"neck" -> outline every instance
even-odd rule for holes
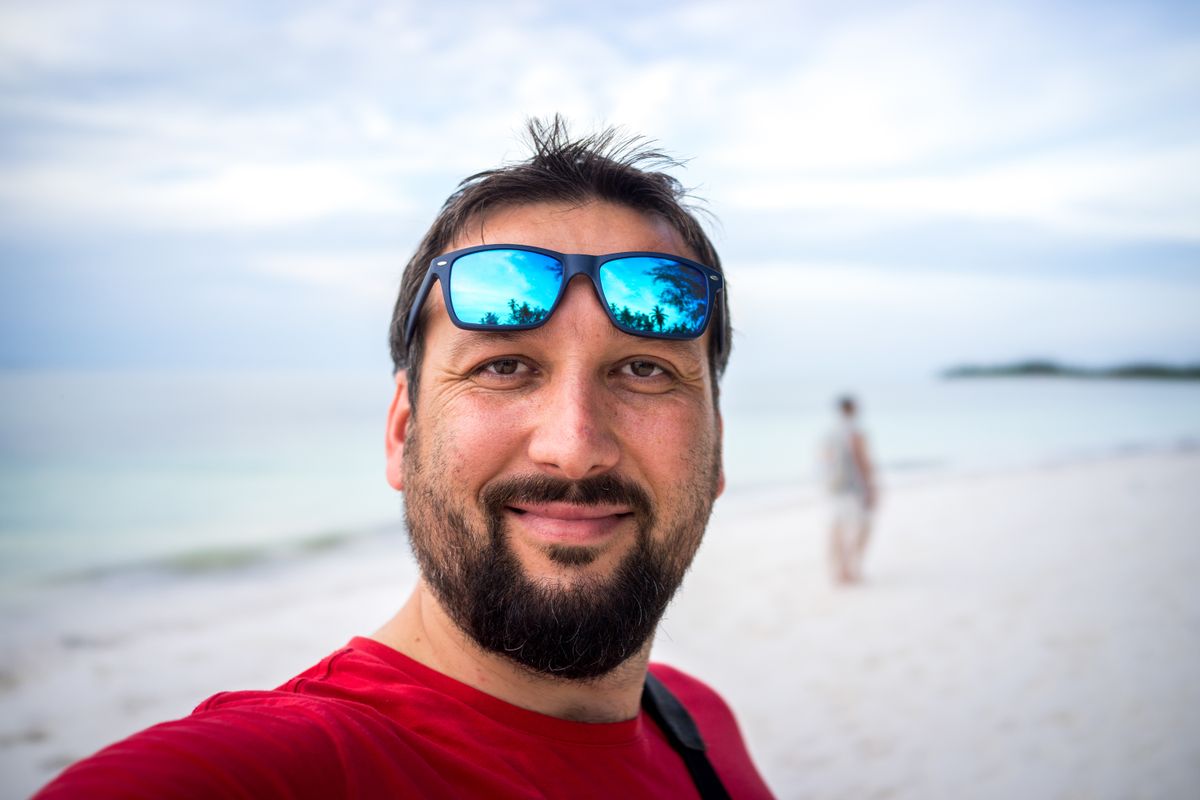
[[[631,719],[638,714],[651,643],[647,642],[639,652],[606,675],[586,681],[563,680],[531,671],[504,657],[484,650],[454,623],[422,579],[406,603],[394,617],[372,635],[374,639],[443,674],[513,705],[563,719],[594,723],[614,722]]]

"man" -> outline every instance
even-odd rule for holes
[[[717,380],[728,358],[730,328],[718,258],[673,179],[654,169],[664,158],[606,134],[573,141],[559,119],[530,125],[534,156],[528,161],[472,176],[449,199],[405,270],[390,333],[397,387],[386,426],[387,480],[406,497],[406,521],[422,577],[402,610],[370,638],[361,637],[274,692],[225,693],[206,701],[189,718],[150,728],[67,770],[44,797],[630,797],[769,797],[724,702],[702,683],[665,666],[647,667],[655,627],[700,543],[713,501],[723,488]]]
[[[839,399],[837,404],[839,419],[828,439],[826,447],[826,463],[832,500],[832,521],[830,535],[830,557],[834,580],[842,584],[859,583],[862,579],[862,564],[871,529],[871,513],[876,504],[876,489],[874,473],[868,453],[865,437],[856,422],[857,405],[853,397],[847,395]]]

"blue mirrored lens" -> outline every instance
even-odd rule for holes
[[[600,280],[607,303],[619,326],[632,333],[645,332],[685,336],[698,336],[703,330],[709,303],[706,275],[693,267],[668,259],[638,256],[618,259],[604,263],[600,269]]]
[[[563,266],[559,261],[543,254],[519,250],[487,250],[461,256],[454,262],[450,280],[450,297],[454,311],[461,322],[501,327],[537,324],[547,317],[558,295],[563,275]]]

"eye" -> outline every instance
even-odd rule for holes
[[[480,368],[480,372],[501,376],[510,376],[518,374],[523,369],[528,371],[528,367],[519,360],[514,358],[503,358],[487,363]]]
[[[653,378],[666,372],[657,364],[650,361],[640,360],[636,360],[627,363],[625,367],[634,377],[641,378]]]

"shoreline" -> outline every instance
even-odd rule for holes
[[[321,557],[329,552],[354,547],[379,537],[404,536],[399,506],[393,518],[354,526],[328,526],[298,534],[242,545],[221,544],[180,549],[176,551],[120,561],[114,560],[83,567],[49,568],[27,574],[16,572],[3,575],[4,585],[0,598],[56,586],[103,582],[128,576],[158,576],[164,579],[180,579],[212,573],[243,572],[279,562],[287,563]],[[1183,437],[1167,442],[1127,442],[1048,455],[1022,462],[983,464],[956,464],[934,460],[909,460],[879,464],[883,487],[899,487],[1092,463],[1135,456],[1200,452],[1200,439]],[[825,499],[819,478],[811,477],[801,481],[741,482],[731,478],[717,506],[751,497],[770,499],[778,495],[786,498],[786,502],[821,503]]]
[[[691,672],[722,691],[734,709],[760,768],[779,797],[1066,796],[1072,784],[1094,797],[1175,796],[1200,778],[1200,726],[1181,712],[1200,703],[1189,674],[1200,653],[1186,626],[1200,622],[1200,601],[1190,587],[1200,566],[1200,545],[1193,531],[1200,504],[1192,488],[1200,474],[1200,449],[1187,447],[968,474],[941,474],[887,483],[864,586],[848,590],[831,586],[824,565],[825,508],[815,487],[777,487],[765,493],[729,493],[717,503],[704,546],[661,626],[653,657]],[[300,557],[192,573],[120,573],[95,581],[45,586],[5,614],[6,651],[0,673],[0,772],[5,796],[26,796],[69,762],[148,724],[180,716],[217,690],[276,687],[354,636],[372,631],[402,603],[417,575],[404,535],[396,528]],[[1092,761],[1104,764],[1105,785],[1084,768]]]

